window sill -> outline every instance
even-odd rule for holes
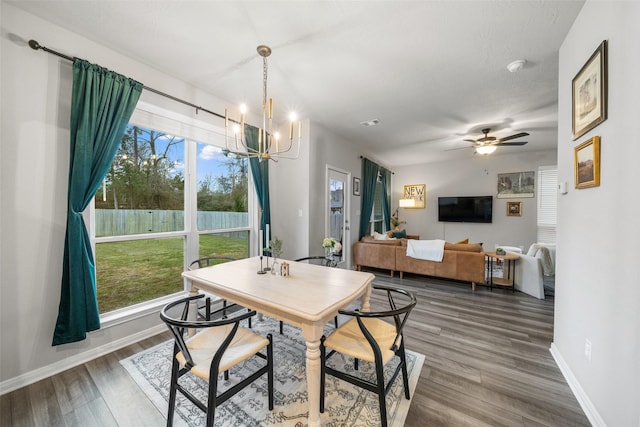
[[[117,326],[155,313],[159,313],[164,306],[170,302],[174,301],[180,297],[184,297],[188,295],[188,291],[182,291],[177,293],[176,293],[152,300],[102,314],[100,317],[101,323],[101,329]]]

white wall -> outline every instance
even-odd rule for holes
[[[552,350],[594,425],[625,426],[640,426],[640,282],[638,268],[640,257],[639,193],[640,169],[637,162],[640,157],[640,110],[638,102],[640,93],[640,2],[607,2],[587,1],[560,49],[559,74],[559,134],[558,155],[559,181],[569,182],[569,193],[559,198],[554,342]],[[606,39],[609,45],[608,76],[608,120],[574,142],[571,133],[571,81],[601,42]],[[574,189],[574,147],[595,135],[601,136],[601,183],[599,187],[578,190]],[[584,354],[586,338],[592,342],[592,355],[590,363]]]
[[[310,195],[309,191],[310,163],[310,123],[308,119],[302,123],[303,129],[303,135],[299,158],[295,160],[287,160],[283,159],[276,163],[271,162],[269,166],[270,186],[271,230],[272,236],[276,236],[283,241],[283,259],[294,259],[307,256],[309,247],[309,231]]]
[[[392,212],[398,205],[398,200],[402,197],[404,185],[415,184],[425,184],[427,195],[425,209],[399,209],[399,218],[408,223],[403,226],[409,234],[419,235],[421,239],[442,239],[453,242],[468,238],[475,243],[482,242],[485,250],[494,250],[495,244],[515,246],[523,246],[525,250],[536,241],[537,229],[536,198],[521,198],[497,199],[497,174],[526,171],[537,171],[539,166],[556,165],[556,152],[550,151],[502,155],[497,152],[489,156],[473,155],[470,149],[469,159],[423,165],[417,165],[395,168],[393,179]],[[438,222],[437,199],[443,196],[484,196],[493,195],[493,220],[491,224],[453,223]],[[521,201],[523,205],[521,217],[506,217],[506,201]]]
[[[337,136],[327,129],[312,121],[307,121],[303,126],[305,130],[304,154],[296,161],[282,161],[270,168],[271,178],[270,184],[271,194],[271,216],[275,234],[282,238],[285,249],[284,258],[293,259],[305,256],[325,254],[321,244],[326,234],[325,230],[326,194],[326,166],[329,165],[350,173],[354,176],[361,178],[361,162],[360,155],[365,155],[356,145]],[[350,225],[350,236],[346,243],[350,249],[353,242],[358,239],[360,196],[353,196],[350,186],[348,190],[351,205],[349,221]],[[297,216],[302,208],[302,217]],[[345,268],[351,268],[348,261]]]
[[[72,80],[71,63],[47,53],[30,49],[25,42],[32,38],[46,46],[72,56],[78,56],[138,80],[151,87],[186,99],[215,111],[224,111],[224,103],[201,93],[181,82],[2,2],[1,126],[1,244],[0,324],[2,328],[0,339],[0,381],[3,391],[66,367],[87,357],[93,357],[111,344],[140,339],[141,334],[155,327],[162,330],[158,314],[152,313],[129,322],[90,333],[85,341],[55,347],[51,346],[60,294],[66,215],[67,180],[69,157],[69,117]],[[177,104],[150,93],[143,93],[143,99],[187,115],[194,115]]]

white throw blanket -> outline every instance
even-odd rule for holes
[[[407,248],[406,255],[410,257],[420,259],[432,261],[442,262],[444,251],[445,240],[417,240],[409,239],[407,242]]]

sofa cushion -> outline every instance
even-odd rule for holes
[[[445,251],[447,250],[451,250],[467,252],[482,252],[482,245],[478,244],[465,244],[453,243],[445,242],[445,248],[444,246]]]
[[[398,231],[393,231],[392,233],[392,237],[395,238],[407,238],[407,234],[405,229]]]
[[[378,240],[373,238],[372,236],[364,236],[360,241],[360,242],[370,244],[378,244],[382,245],[399,246],[401,245],[401,240],[397,239]]]

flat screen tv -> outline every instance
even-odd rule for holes
[[[466,196],[464,197],[438,197],[438,221],[443,222],[459,222],[482,223],[492,223],[492,212],[493,196]]]

